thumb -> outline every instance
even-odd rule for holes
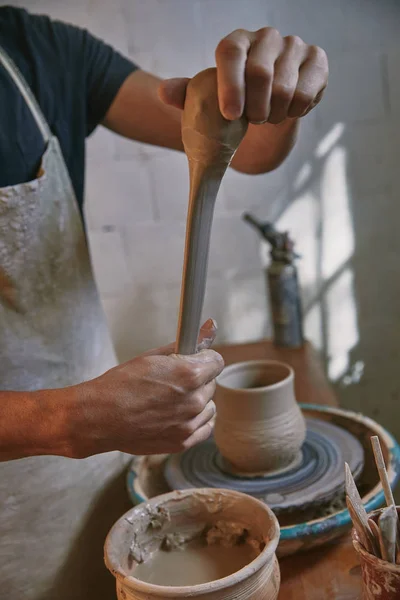
[[[161,83],[158,89],[158,94],[161,101],[168,105],[172,106],[176,108],[183,109],[185,100],[186,92],[187,85],[189,81],[189,78],[174,78],[165,80]]]
[[[198,340],[197,351],[199,351],[210,348],[214,341],[217,333],[217,324],[215,320],[210,318],[203,324],[200,330]],[[151,350],[143,354],[143,356],[170,355],[176,353],[176,349],[175,342],[167,345],[160,348]]]
[[[210,318],[203,324],[200,330],[198,340],[197,351],[199,351],[210,348],[215,340],[217,333],[217,324],[214,319]]]

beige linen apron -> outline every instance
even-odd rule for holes
[[[115,364],[115,356],[93,277],[85,236],[73,189],[57,138],[53,136],[30,90],[15,65],[0,47],[0,68],[5,68],[24,97],[47,145],[37,180],[0,189],[0,390],[30,390],[68,386],[97,376]],[[81,460],[44,456],[0,463],[0,600],[95,600],[114,598],[114,583],[103,565],[103,542],[108,529],[127,507],[122,472],[126,458],[117,452]]]

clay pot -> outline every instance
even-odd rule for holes
[[[174,492],[157,497],[132,509],[117,521],[109,533],[105,545],[105,562],[107,567],[116,578],[118,600],[153,600],[195,598],[206,600],[233,600],[239,598],[250,600],[277,600],[280,583],[280,572],[275,553],[278,543],[280,534],[278,521],[270,509],[258,500],[243,494],[227,490],[211,489],[201,489],[182,492]],[[158,548],[167,535],[174,535],[200,534],[217,524],[221,527],[231,527],[234,523],[253,540],[260,544],[260,552],[254,560],[233,574],[217,580],[197,585],[176,587],[156,585],[141,581],[135,577],[135,570],[141,557]]]
[[[360,543],[357,533],[353,527],[352,532],[353,545],[360,559],[363,585],[363,600],[398,600],[400,597],[400,565],[386,562],[367,552]],[[381,510],[378,510],[370,515],[376,522]],[[397,511],[400,516],[400,508],[397,506]]]
[[[295,398],[294,389],[294,373],[290,366],[277,361],[259,360],[234,364],[225,368],[221,375],[217,378],[217,389],[215,398],[217,413],[214,433],[216,443],[222,455],[232,470],[238,473],[247,474],[269,473],[291,467],[300,457],[300,450],[305,438],[306,430],[305,421]]]

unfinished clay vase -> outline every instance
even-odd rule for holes
[[[300,458],[300,452],[306,433],[305,421],[295,398],[294,389],[294,372],[288,365],[276,361],[260,360],[234,364],[225,368],[217,380],[217,390],[215,398],[217,413],[214,435],[217,446],[227,463],[227,468],[240,474],[263,474],[288,468],[295,465]]]
[[[151,600],[201,598],[205,600],[232,600],[241,598],[248,600],[277,600],[280,583],[280,573],[275,553],[280,535],[278,522],[271,510],[263,503],[249,496],[228,490],[210,489],[201,489],[170,493],[157,497],[132,509],[117,521],[109,533],[105,545],[105,561],[108,568],[116,578],[118,600]],[[237,553],[252,551],[254,557],[240,569],[224,577],[193,585],[165,585],[149,583],[135,576],[158,553],[162,553],[167,569],[165,573],[162,563],[158,562],[157,578],[170,578],[171,570],[175,572],[176,576],[187,582],[192,568],[199,572],[199,561],[187,551],[188,544],[202,538],[207,548],[214,548],[213,559],[204,564],[206,574],[218,572],[219,563],[233,550]],[[171,546],[177,554],[178,568],[171,567]],[[176,549],[180,543],[183,549]],[[164,550],[168,542],[168,551]]]

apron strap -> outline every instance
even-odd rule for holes
[[[35,120],[45,142],[47,144],[52,136],[52,133],[46,120],[32,92],[20,71],[12,59],[8,55],[0,45],[0,62],[8,72],[23,97]]]

